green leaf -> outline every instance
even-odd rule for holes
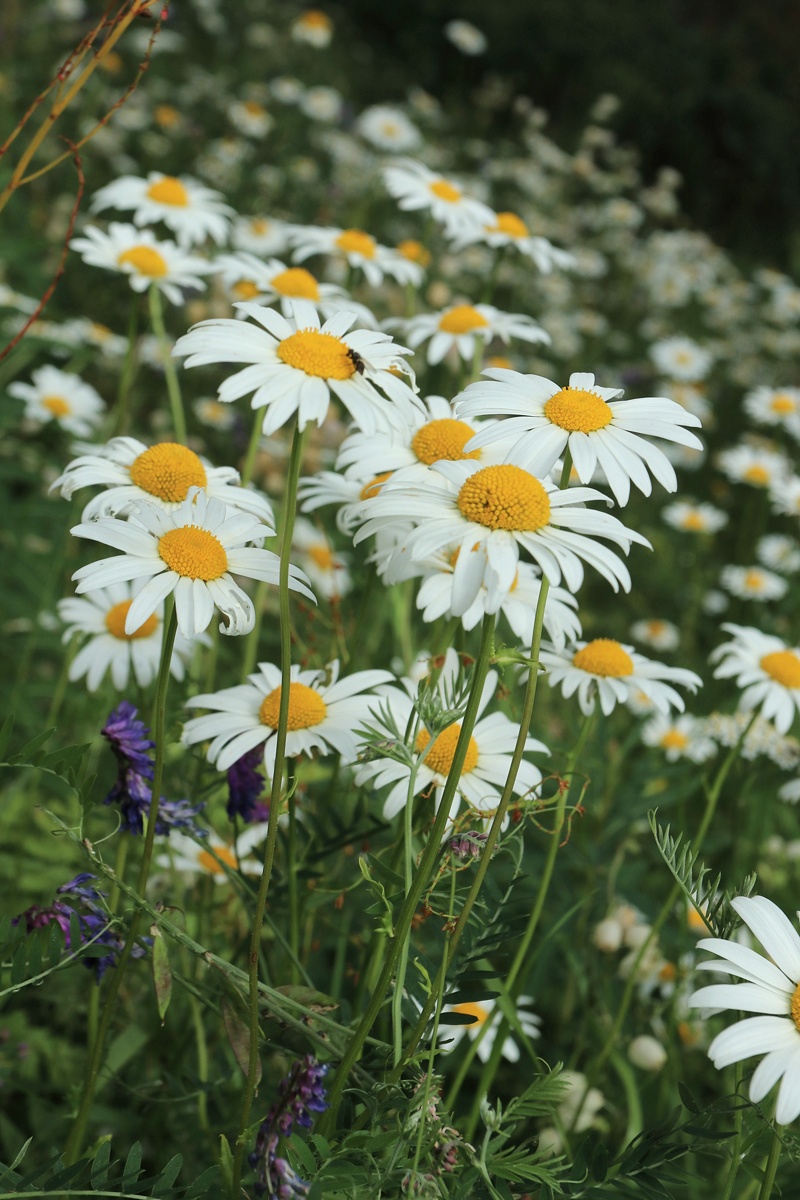
[[[34,737],[17,752],[12,755],[9,764],[23,766],[30,765],[34,766],[38,764],[33,760],[38,750],[48,741],[55,731],[57,727],[52,727],[43,731]]]
[[[137,1141],[132,1146],[128,1154],[123,1170],[121,1185],[121,1189],[123,1192],[132,1188],[136,1182],[141,1172],[142,1150],[141,1144]]]
[[[14,723],[14,715],[13,713],[7,717],[0,729],[0,761],[5,759]]]
[[[177,1153],[166,1165],[162,1171],[152,1190],[151,1194],[155,1197],[160,1196],[165,1193],[169,1194],[172,1190],[173,1185],[179,1174],[183,1163],[183,1156]]]
[[[108,1178],[111,1152],[111,1139],[109,1135],[100,1145],[91,1166],[91,1185],[94,1190],[100,1190],[106,1186]]]
[[[157,925],[153,925],[150,931],[153,938],[152,953],[152,971],[159,1017],[163,1026],[170,1002],[172,993],[172,979],[166,942]]]
[[[289,1145],[293,1154],[295,1155],[303,1174],[312,1177],[316,1174],[318,1168],[316,1161],[311,1151],[305,1141],[296,1134],[293,1133],[289,1140]]]
[[[207,1169],[194,1182],[185,1193],[184,1200],[196,1200],[200,1197],[211,1195],[216,1200],[220,1195],[220,1178],[221,1168],[215,1165]],[[231,1153],[228,1146],[228,1153]]]
[[[702,1110],[693,1096],[688,1086],[683,1081],[679,1081],[677,1086],[680,1098],[685,1108],[694,1115],[699,1114]]]
[[[223,1178],[225,1195],[233,1197],[234,1166],[234,1157],[229,1142],[223,1133],[220,1137],[220,1149],[219,1170]],[[185,1199],[188,1200],[192,1189]]]
[[[13,956],[10,975],[10,983],[12,987],[17,986],[23,982],[27,974],[27,946],[24,940],[17,948]]]
[[[228,997],[223,997],[221,1004],[222,1017],[227,1036],[237,1062],[246,1079],[249,1071],[250,1053],[250,1028]],[[261,1080],[261,1063],[257,1058],[256,1087]]]

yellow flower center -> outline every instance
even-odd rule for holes
[[[105,624],[108,631],[115,638],[126,641],[144,638],[151,636],[158,626],[158,618],[154,613],[134,632],[129,634],[125,632],[125,623],[132,601],[127,600],[116,604],[107,611],[105,618]]]
[[[800,1031],[800,984],[798,984],[793,993],[790,1005],[790,1015],[798,1031]]]
[[[345,380],[351,378],[356,369],[355,363],[346,344],[334,335],[316,330],[304,329],[293,334],[281,341],[276,348],[277,356],[289,366],[302,371],[307,375],[327,379]]]
[[[377,475],[362,487],[360,494],[360,499],[363,500],[376,496],[380,490],[381,486],[393,473],[391,470]]]
[[[777,414],[786,414],[793,413],[796,409],[797,405],[792,397],[785,393],[777,393],[772,399],[770,403],[770,410]]]
[[[326,718],[327,707],[321,695],[313,688],[299,682],[291,682],[290,689],[287,729],[291,731],[309,728],[318,725]],[[262,702],[259,709],[259,719],[261,723],[273,729],[277,729],[279,722],[281,687],[279,686],[270,693]]]
[[[265,112],[265,108],[257,102],[253,100],[248,100],[244,102],[243,107],[249,115],[256,116],[262,116]]]
[[[346,254],[351,253],[359,254],[364,258],[371,259],[375,257],[376,243],[374,238],[366,232],[356,229],[346,229],[335,240],[335,245]]]
[[[632,659],[619,643],[613,639],[602,638],[593,640],[575,654],[572,661],[574,666],[589,673],[604,677],[625,677],[633,674],[634,666]]]
[[[437,774],[447,776],[451,768],[462,725],[457,722],[449,726],[438,735],[424,760],[424,765]],[[473,771],[477,765],[479,757],[478,745],[473,737],[471,737],[462,769],[462,775]],[[418,733],[415,743],[415,751],[420,754],[427,749],[431,736],[425,728]]]
[[[156,123],[163,128],[171,128],[178,124],[180,120],[180,114],[178,110],[171,105],[163,104],[155,106],[153,113]]]
[[[290,297],[306,298],[316,302],[320,297],[318,284],[313,275],[304,268],[298,267],[287,269],[273,277],[270,281],[271,285],[279,294]]]
[[[493,529],[512,531],[535,531],[547,525],[550,518],[550,503],[546,490],[540,482],[523,469],[513,464],[502,464],[485,468],[470,476],[461,487],[457,500],[458,509],[466,519]]]
[[[778,683],[789,689],[795,689],[800,688],[800,657],[792,651],[784,650],[768,654],[762,657],[759,662],[760,667]]]
[[[412,440],[411,447],[418,460],[427,465],[443,460],[456,461],[467,459],[479,459],[480,451],[465,453],[463,447],[474,434],[474,430],[465,422],[449,418],[442,418],[430,422],[421,427]]]
[[[754,569],[746,572],[744,578],[744,587],[753,591],[760,592],[764,587],[764,575],[759,571]]]
[[[515,239],[519,239],[529,236],[529,231],[524,221],[513,212],[501,212],[496,214],[497,220],[495,225],[488,227],[488,231],[492,233],[497,232],[503,233]]]
[[[396,248],[398,253],[411,261],[419,263],[422,267],[427,267],[431,260],[431,254],[419,241],[412,239],[405,239],[398,244]]]
[[[264,218],[252,218],[249,222],[249,230],[258,237],[267,233],[270,227],[270,222]]]
[[[676,729],[670,729],[660,738],[660,746],[666,750],[683,750],[689,745],[689,739],[686,734]]]
[[[705,519],[701,513],[696,511],[689,511],[683,518],[681,523],[684,530],[702,532],[706,530],[707,524]]]
[[[485,317],[472,306],[468,305],[457,305],[442,315],[439,321],[439,330],[455,334],[463,334],[479,328],[488,328],[488,322]]]
[[[232,870],[236,870],[236,857],[231,847],[214,847],[214,854],[207,850],[203,850],[198,854],[197,861],[199,866],[204,870],[213,874],[223,874],[224,870],[218,859],[228,865]]]
[[[484,1024],[490,1015],[490,1011],[483,1005],[477,1002],[466,1002],[452,1006],[451,1011],[459,1014],[474,1017],[474,1023],[479,1026]]]
[[[162,277],[168,274],[168,266],[164,258],[151,246],[139,245],[122,252],[118,257],[117,262],[119,266],[129,265],[140,274],[152,278]]]
[[[512,368],[512,362],[507,356],[499,355],[488,356],[486,360],[486,366],[491,368],[510,369]]]
[[[71,406],[66,399],[58,395],[48,395],[42,398],[42,406],[46,409],[56,418],[60,418],[68,415],[71,411]]]
[[[184,445],[173,443],[161,443],[151,447],[138,456],[131,465],[129,472],[131,481],[134,485],[166,502],[176,503],[185,500],[190,486],[205,488],[207,481],[207,474],[199,457]]]
[[[193,525],[188,525],[170,530],[159,539],[158,548],[159,555],[169,569],[186,578],[202,580],[206,582],[220,578],[228,570],[228,562],[225,550],[220,541],[209,531]]]
[[[328,30],[332,28],[332,23],[329,17],[323,12],[319,10],[309,10],[299,18],[298,24],[313,29],[323,29]]]
[[[451,183],[444,179],[440,179],[429,184],[429,189],[431,193],[439,199],[449,203],[456,203],[461,199],[462,193],[460,189]]]
[[[234,295],[241,300],[251,300],[260,294],[260,290],[253,280],[243,279],[234,284],[231,290]]]
[[[161,179],[149,186],[146,193],[147,197],[155,202],[175,207],[187,207],[190,202],[188,192],[180,180],[174,177],[165,176]]]
[[[768,486],[771,479],[771,474],[767,468],[759,464],[753,464],[744,471],[743,480],[756,486]]]
[[[308,550],[308,554],[312,561],[323,570],[332,571],[336,564],[333,552],[328,545],[321,544],[315,544]]]
[[[547,401],[544,407],[544,414],[552,423],[569,432],[579,431],[585,433],[590,433],[606,427],[612,420],[613,414],[608,404],[597,394],[580,388],[574,389],[568,386],[563,388]]]

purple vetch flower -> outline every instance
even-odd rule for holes
[[[473,831],[468,831],[448,839],[448,848],[455,858],[462,860],[480,857],[489,834]]]
[[[264,805],[258,803],[265,786],[265,777],[257,769],[259,765],[263,765],[264,757],[262,748],[258,746],[247,752],[227,770],[228,793],[227,813],[230,819],[240,817],[249,825],[256,820],[268,819],[268,807],[266,819],[261,815]]]
[[[294,1124],[306,1128],[312,1126],[313,1114],[324,1111],[327,1106],[323,1081],[328,1069],[328,1064],[321,1064],[310,1054],[294,1063],[289,1073],[279,1084],[277,1101],[269,1110],[258,1131],[255,1148],[248,1161],[256,1173],[255,1193],[258,1197],[266,1196],[270,1200],[287,1200],[308,1194],[311,1185],[299,1177],[285,1158],[280,1157],[277,1153],[281,1136],[289,1137]]]

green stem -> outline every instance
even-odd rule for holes
[[[410,769],[404,813],[404,838],[403,842],[404,864],[404,891],[407,896],[412,886],[413,872],[413,839],[412,822],[417,773],[417,763]],[[408,941],[403,946],[399,962],[392,1003],[393,1061],[396,1066],[402,1055],[402,999],[408,960]],[[416,744],[416,730],[410,744]]]
[[[778,1135],[777,1129],[773,1125],[772,1134],[772,1141],[764,1170],[764,1176],[757,1200],[770,1200],[777,1172],[782,1147],[782,1143]]]
[[[420,899],[434,869],[441,847],[441,842],[449,819],[450,807],[456,792],[476,720],[481,697],[493,650],[494,615],[486,614],[484,618],[481,643],[475,665],[470,694],[454,756],[432,828],[418,867],[402,906],[382,971],[367,1008],[342,1059],[329,1094],[329,1109],[320,1125],[320,1132],[324,1135],[333,1129],[338,1108],[350,1071],[358,1060],[365,1041],[382,1007],[393,978]],[[431,1002],[431,1012],[436,999]]]
[[[261,936],[267,897],[274,861],[281,799],[289,709],[291,674],[291,629],[289,583],[290,556],[296,505],[297,488],[302,458],[303,433],[295,425],[285,492],[279,578],[281,685],[278,726],[275,737],[275,756],[271,791],[268,830],[264,853],[264,860],[253,919],[248,961],[249,1025],[249,1059],[234,1159],[232,1196],[238,1198],[241,1193],[241,1180],[247,1127],[257,1082],[259,1039],[259,989],[258,970]]]
[[[187,431],[179,383],[175,363],[171,356],[171,349],[166,332],[160,291],[155,283],[150,286],[148,293],[150,317],[154,332],[160,344],[175,438],[178,443],[185,444],[187,439]]]
[[[724,1190],[719,1200],[731,1200],[734,1185],[741,1163],[741,1145],[743,1122],[743,1105],[739,1104],[735,1110],[734,1123],[735,1132],[733,1140],[730,1146],[730,1164],[726,1178]],[[743,1070],[741,1062],[736,1062],[734,1069],[734,1094],[738,1097],[743,1075]]]
[[[127,434],[129,421],[129,402],[135,370],[139,297],[136,293],[132,293],[128,329],[128,343],[123,367],[121,371],[114,417],[113,431],[116,436]]]
[[[256,460],[262,436],[262,430],[264,418],[262,409],[254,411],[254,420],[241,475],[241,486],[246,487],[251,481]]]
[[[292,983],[300,982],[298,967],[300,948],[299,932],[300,920],[298,897],[297,862],[297,823],[295,794],[296,786],[296,769],[294,759],[289,759],[287,771],[287,800],[289,821],[288,838],[288,861],[287,865],[289,912],[289,941],[291,953],[290,974]]]
[[[106,1041],[111,1022],[117,1010],[117,999],[131,955],[139,935],[141,914],[138,907],[134,913],[126,940],[110,979],[103,1009],[91,1052],[85,1081],[77,1114],[65,1147],[65,1161],[70,1164],[76,1161],[80,1154],[103,1060]],[[151,799],[141,863],[136,890],[141,897],[145,895],[153,851],[164,764],[166,699],[172,654],[177,628],[174,605],[171,601],[166,616],[160,666],[157,680],[154,729],[155,757]]]

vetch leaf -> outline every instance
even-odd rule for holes
[[[245,1077],[247,1077],[249,1069],[250,1043],[250,1031],[248,1026],[227,997],[222,1000],[221,1007],[226,1033],[235,1057]],[[261,1062],[257,1059],[257,1070],[256,1087],[260,1083],[261,1075]]]
[[[157,925],[153,924],[150,931],[153,938],[152,953],[152,970],[158,1011],[162,1026],[170,1003],[172,992],[172,977],[169,963],[168,952],[165,940]]]

